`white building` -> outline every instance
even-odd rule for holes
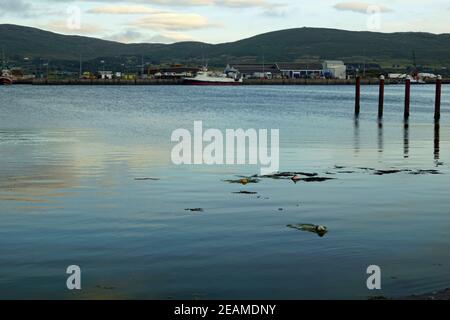
[[[347,69],[346,66],[343,61],[333,60],[327,60],[323,62],[323,68],[324,72],[330,74],[333,78],[338,79],[346,79],[346,73]]]
[[[318,63],[277,63],[277,65],[283,76],[283,77],[292,79],[309,78],[322,78],[324,75],[323,68],[322,64]]]
[[[112,80],[113,78],[113,72],[111,71],[99,71],[99,75],[102,80]]]

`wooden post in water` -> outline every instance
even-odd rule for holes
[[[409,76],[406,78],[405,85],[405,98],[404,115],[404,119],[409,119],[410,113],[410,96],[411,80]]]
[[[437,77],[436,84],[436,89],[435,108],[435,121],[439,121],[440,120],[440,116],[441,98],[441,92],[442,82],[442,78],[440,75]]]
[[[356,79],[356,86],[355,103],[355,116],[359,116],[360,112],[360,94],[361,80],[360,76],[357,76]]]
[[[380,77],[379,88],[379,102],[378,113],[378,117],[381,118],[383,117],[384,107],[384,92],[385,82],[385,78],[382,74]]]

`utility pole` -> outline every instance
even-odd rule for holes
[[[366,52],[364,49],[363,57],[364,61],[363,70],[363,78],[367,77],[366,76]]]
[[[2,70],[5,69],[5,54],[4,47],[2,47]]]
[[[263,78],[265,78],[265,54],[264,47],[261,47],[262,51],[263,65]]]

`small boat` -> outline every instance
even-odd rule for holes
[[[11,74],[9,71],[10,70],[2,70],[2,72],[0,78],[0,85],[11,85],[13,82]]]
[[[208,72],[209,71],[205,68],[201,71],[197,72],[196,77],[183,77],[183,84],[190,85],[196,85],[209,86],[207,85],[216,86],[242,85],[243,79],[237,76],[231,77],[225,74],[216,75],[212,73]]]

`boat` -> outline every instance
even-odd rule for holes
[[[2,70],[0,78],[0,85],[9,85],[13,83],[12,77],[10,72],[8,71],[10,70]]]
[[[242,85],[243,79],[237,75],[231,77],[226,74],[221,74],[217,75],[210,72],[205,68],[203,68],[202,71],[197,72],[197,74],[193,77],[183,77],[183,84],[190,85],[200,85],[205,86],[209,85],[214,86],[223,86],[238,85]]]

